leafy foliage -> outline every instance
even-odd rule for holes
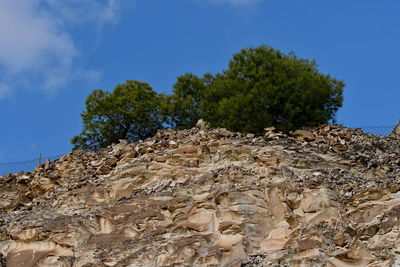
[[[124,84],[119,84],[112,93],[101,90],[94,90],[88,97],[85,103],[87,108],[81,115],[83,120],[84,128],[80,135],[74,137],[71,141],[74,149],[95,150],[109,145],[114,142],[118,142],[119,139],[124,139],[133,142],[153,136],[158,130],[162,128],[162,120],[160,112],[160,96],[146,83],[138,81],[128,81]]]
[[[343,99],[342,95],[344,82],[318,72],[316,61],[298,58],[293,52],[287,55],[267,46],[261,46],[256,48],[247,48],[234,55],[229,63],[229,67],[221,74],[217,74],[204,92],[201,104],[202,109],[201,116],[213,126],[224,127],[234,131],[258,133],[262,133],[265,126],[275,126],[282,131],[289,131],[302,126],[314,126],[325,123],[334,119],[336,111],[341,107]]]
[[[164,103],[164,108],[170,125],[178,130],[183,129],[193,128],[200,118],[200,102],[202,98],[202,95],[207,86],[207,82],[212,75],[206,74],[203,79],[191,73],[187,73],[178,77],[176,82],[173,87],[173,95],[167,97]]]
[[[82,114],[84,128],[80,135],[74,137],[71,141],[75,149],[96,150],[122,139],[132,142],[151,137],[159,130],[167,126],[179,129],[192,128],[201,117],[215,127],[222,127],[235,131],[262,134],[265,127],[272,126],[287,132],[303,126],[316,126],[334,120],[337,110],[342,106],[344,82],[320,73],[314,60],[298,58],[294,53],[285,54],[268,46],[258,46],[260,47],[243,49],[232,57],[226,70],[216,75],[206,74],[200,78],[190,72],[178,77],[173,87],[173,95],[158,94],[146,83],[138,81],[129,81],[116,87],[112,93],[101,90],[94,90],[86,99],[86,109]]]

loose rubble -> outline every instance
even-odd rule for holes
[[[400,266],[400,140],[392,137],[381,137],[338,126],[324,125],[318,128],[297,130],[290,135],[277,132],[274,128],[266,128],[265,136],[234,133],[224,129],[210,129],[203,121],[194,128],[181,131],[168,130],[158,132],[156,136],[139,143],[128,143],[124,141],[96,152],[74,151],[53,162],[47,162],[32,172],[0,176],[0,266],[86,266],[334,266]]]

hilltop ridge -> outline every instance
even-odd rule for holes
[[[212,129],[200,127],[179,131],[171,130],[159,131],[154,137],[139,143],[122,142],[96,152],[74,151],[53,162],[47,162],[32,172],[7,175],[0,179],[0,266],[324,266],[400,266],[399,246],[400,242],[400,139],[376,136],[340,126],[324,125],[317,128],[302,130],[286,135],[268,127],[264,136],[234,133],[224,129]]]

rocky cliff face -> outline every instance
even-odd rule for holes
[[[395,138],[400,139],[400,120],[397,125],[390,135],[391,137]]]
[[[26,174],[8,175],[0,179],[0,266],[218,266],[400,266],[400,140],[374,136],[344,128],[327,125],[311,131],[297,131],[289,137],[269,129],[264,138],[238,134],[222,129],[195,128],[184,131],[163,131],[145,142],[128,144],[123,142],[98,152],[76,151]]]

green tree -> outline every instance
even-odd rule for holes
[[[101,90],[95,90],[90,94],[86,100],[86,110],[81,114],[83,121],[83,130],[80,135],[74,137],[71,141],[74,149],[95,150],[109,145],[116,142],[120,139],[124,139],[131,142],[145,139],[154,135],[157,131],[163,127],[160,111],[160,104],[161,98],[147,83],[129,80],[124,84],[118,85],[111,93]]]
[[[267,46],[260,47],[243,49],[230,60],[228,69],[214,77],[211,83],[204,91],[201,103],[201,116],[213,126],[224,127],[234,131],[257,133],[261,134],[266,126],[274,126],[286,132],[304,126],[316,126],[334,120],[338,108],[342,106],[344,82],[318,72],[316,61],[298,58],[293,52],[286,54]]]
[[[173,95],[166,98],[166,101],[164,105],[170,125],[178,130],[183,129],[187,129],[195,126],[195,125],[200,118],[200,101],[201,101],[203,92],[209,84],[212,77],[210,74],[206,74],[202,79],[191,73],[187,73],[178,77],[176,82],[173,87]]]

